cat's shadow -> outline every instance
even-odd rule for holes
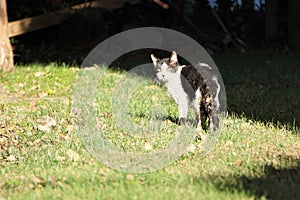
[[[161,119],[162,120],[166,119],[164,120],[168,120],[171,121],[171,122],[176,124],[179,125],[180,125],[179,118],[177,117],[173,118],[175,117],[168,116],[163,119]],[[191,127],[196,127],[197,124],[195,120],[191,119],[187,119],[185,123],[187,123],[184,125],[193,126]]]
[[[170,121],[170,122],[175,124],[180,125],[179,120],[179,118],[178,117],[166,116],[162,116],[158,117],[155,117],[155,120],[166,121]],[[198,126],[197,125],[196,121],[192,119],[187,119],[186,124],[186,125],[194,127]],[[143,114],[137,114],[139,115],[135,115],[135,117],[144,118],[148,118],[148,119],[152,117],[147,116],[149,115]]]

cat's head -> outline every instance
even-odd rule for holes
[[[156,55],[151,54],[151,57],[158,80],[161,83],[165,83],[173,79],[177,75],[176,73],[178,69],[179,65],[177,55],[175,51],[173,51],[170,57],[171,58],[166,58],[160,59],[155,56]]]

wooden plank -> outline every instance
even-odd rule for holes
[[[33,17],[25,18],[24,19],[15,21],[8,24],[9,30],[9,37],[11,37],[23,34],[29,32],[41,29],[58,24],[64,17],[67,12],[57,11],[58,12],[53,12]]]
[[[139,3],[140,0],[96,0],[98,1],[89,2],[72,6],[71,9],[63,9],[59,10],[32,17],[25,18],[17,21],[9,22],[8,26],[9,32],[9,37],[11,37],[23,34],[29,32],[41,29],[52,26],[58,24],[65,19],[66,15],[74,12],[81,9],[91,7],[97,7],[109,10],[117,9],[118,8],[123,7],[126,2],[132,4],[130,5]]]

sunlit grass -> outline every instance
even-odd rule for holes
[[[298,126],[292,124],[291,116],[298,116],[299,106],[297,99],[299,95],[295,91],[295,77],[291,75],[284,82],[292,86],[288,89],[277,83],[277,77],[263,80],[264,74],[248,75],[247,66],[252,73],[253,65],[244,64],[242,69],[237,67],[240,57],[233,61],[223,64],[230,56],[222,56],[223,62],[219,67],[227,66],[221,70],[227,91],[230,115],[224,122],[224,129],[213,150],[206,157],[200,157],[196,152],[184,154],[175,162],[169,166],[155,172],[140,174],[133,174],[117,171],[103,165],[88,153],[76,132],[72,111],[72,90],[76,75],[77,69],[53,65],[45,66],[35,65],[17,68],[13,73],[0,74],[1,97],[0,102],[0,196],[7,199],[149,199],[294,199],[299,196],[300,186],[299,180],[300,134]],[[125,72],[108,70],[100,80],[95,105],[97,121],[107,136],[117,147],[133,151],[143,151],[147,153],[150,149],[145,149],[145,144],[150,144],[153,149],[159,149],[174,137],[172,130],[176,129],[177,110],[176,105],[165,93],[165,89],[154,85],[146,85],[134,93],[129,105],[128,114],[135,123],[147,126],[153,113],[152,107],[163,105],[164,128],[155,140],[132,139],[118,126],[112,111],[112,95],[118,80],[124,76]],[[283,104],[286,97],[291,102]],[[233,70],[241,70],[235,76]],[[296,64],[298,58],[292,55]],[[276,66],[276,60],[271,62]],[[242,79],[243,75],[249,79]],[[282,109],[277,108],[284,104]],[[264,88],[259,87],[260,82]],[[285,98],[281,98],[283,93]]]

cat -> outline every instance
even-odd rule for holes
[[[154,54],[151,54],[151,58],[153,63],[156,74],[157,82],[166,86],[168,94],[173,98],[178,105],[179,119],[179,124],[184,126],[187,122],[188,108],[191,104],[195,111],[197,127],[201,127],[206,132],[209,130],[216,130],[219,126],[219,119],[217,114],[219,109],[219,101],[220,85],[216,76],[212,75],[211,68],[210,66],[204,63],[200,63],[196,66],[188,65],[179,65],[177,54],[174,50],[169,58],[158,59]],[[201,75],[200,71],[204,73]],[[211,79],[209,80],[205,79],[206,78]]]

